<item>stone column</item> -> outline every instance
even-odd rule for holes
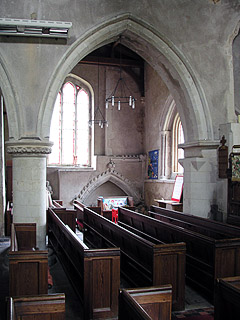
[[[4,130],[3,111],[3,98],[0,94],[0,129],[0,169],[0,197],[0,213],[1,211],[0,218],[0,236],[4,236],[5,232],[5,227],[4,229],[5,223],[5,213],[6,203],[5,176],[5,169],[4,150]]]
[[[24,142],[7,142],[7,152],[12,155],[13,161],[13,223],[37,223],[37,247],[43,250],[46,246],[46,157],[51,151],[51,144],[29,139],[24,139]]]
[[[170,179],[171,175],[172,168],[171,157],[171,132],[166,130],[165,130],[161,132],[161,145],[159,159],[160,160],[159,177],[162,179]]]
[[[218,176],[217,153],[217,149],[219,145],[219,142],[214,142],[200,141],[195,144],[184,144],[180,146],[184,148],[185,154],[185,158],[180,161],[184,168],[184,178],[183,201],[183,211],[194,215],[201,216],[206,218],[210,216],[211,205],[217,203],[217,182]]]

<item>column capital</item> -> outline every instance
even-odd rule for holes
[[[48,141],[44,141],[44,142],[40,140],[28,138],[26,138],[16,141],[7,141],[6,143],[6,147],[7,153],[8,153],[15,157],[26,156],[32,156],[45,157],[49,154],[51,153],[51,148],[53,144],[53,143]]]
[[[206,151],[217,150],[220,144],[219,140],[211,140],[213,141],[207,140],[200,140],[198,141],[188,142],[181,144],[180,144],[177,146],[183,149],[184,149],[184,156],[185,158],[198,157],[203,157],[204,155],[203,156],[204,151]]]

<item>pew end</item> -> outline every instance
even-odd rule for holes
[[[7,318],[8,320],[29,319],[44,319],[65,320],[65,294],[62,293],[60,294],[40,295],[34,296],[9,297],[8,302],[8,313]]]
[[[143,288],[131,289],[124,289],[120,290],[119,301],[119,320],[133,319],[137,320],[144,319],[167,320],[171,319],[172,303],[172,289],[171,285],[165,285],[161,286],[156,286]]]
[[[36,247],[36,224],[28,223],[13,223],[11,231],[11,245],[9,253],[9,295],[12,296],[46,294],[48,293],[48,250],[38,250]]]

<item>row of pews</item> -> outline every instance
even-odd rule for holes
[[[48,209],[49,242],[54,249],[60,261],[68,276],[71,283],[83,305],[84,313],[84,319],[110,318],[116,316],[118,312],[118,292],[120,285],[120,249],[115,247],[103,248],[96,250],[89,248],[58,216],[52,209]]]
[[[186,245],[186,282],[193,286],[199,291],[215,305],[215,319],[219,320],[226,319],[228,314],[240,315],[240,307],[238,307],[238,301],[240,294],[240,281],[239,258],[240,230],[238,227],[215,221],[154,206],[151,207],[147,215],[140,214],[126,208],[119,208],[118,213],[118,226],[128,230],[136,235],[156,244],[156,240],[173,244],[184,242]],[[106,238],[113,237],[117,227],[110,224],[96,215],[89,216],[90,208],[85,208],[84,220],[86,241],[95,241],[98,243],[102,241],[106,241]],[[176,289],[172,278],[168,282],[173,284],[173,304],[175,300],[174,294]],[[91,234],[93,229],[98,232],[98,236]],[[130,275],[131,280],[138,276],[136,274]],[[100,220],[99,232],[97,229]],[[126,240],[121,240],[124,245]],[[225,297],[231,297],[229,300]]]
[[[44,319],[65,320],[65,294],[61,293],[57,294],[48,294],[48,250],[39,250],[36,246],[36,224],[32,223],[13,223],[11,226],[11,246],[9,252],[9,287],[8,310],[7,318],[10,320],[29,319],[39,320]]]
[[[49,208],[48,211],[48,231],[49,242],[56,253],[65,271],[83,306],[84,312],[84,319],[163,319],[167,320],[171,318],[172,300],[172,286],[168,284],[164,286],[153,286],[151,281],[146,283],[148,287],[132,289],[132,290],[120,289],[120,274],[122,270],[122,250],[108,239],[103,237],[99,242],[100,233],[89,236],[89,231],[85,219],[85,211],[84,214],[84,242],[62,221],[66,219],[62,210],[60,219],[58,210]],[[102,216],[89,209],[97,218]],[[125,305],[124,313],[118,305]],[[112,222],[102,217],[105,220],[115,226]],[[121,257],[121,269],[120,266],[120,255]],[[124,241],[128,241],[127,237]],[[68,214],[66,209],[65,214]]]
[[[185,254],[186,248],[184,243],[169,244],[150,237],[146,234],[138,234],[129,230],[126,228],[115,223],[96,213],[89,208],[85,208],[84,215],[84,242],[90,246],[95,248],[112,246],[119,247],[121,251],[121,273],[123,277],[131,287],[139,287],[161,285],[171,284],[173,295],[173,310],[183,310],[185,305]]]
[[[240,312],[239,300],[240,296],[240,245],[240,229],[237,227],[199,217],[161,208],[156,206],[151,206],[147,216],[119,207],[118,220],[119,225],[129,226],[133,232],[134,230],[146,233],[158,239],[172,241],[172,243],[183,240],[186,244],[186,280],[193,285],[214,303],[215,314],[214,319],[218,320],[239,318]]]
[[[159,319],[169,320],[171,316],[171,307],[172,291],[171,286],[141,288],[129,290],[124,289],[119,291],[120,273],[120,255],[119,248],[94,250],[88,248],[60,218],[58,214],[65,220],[72,221],[67,218],[68,210],[58,211],[51,210],[48,214],[49,237],[61,260],[65,266],[75,288],[79,293],[84,303],[84,319],[112,318],[125,319]],[[9,274],[10,272],[10,296],[8,300],[8,319],[12,320],[29,318],[38,320],[45,319],[65,320],[65,294],[47,294],[47,251],[36,249],[36,224],[26,223],[12,224]],[[118,305],[122,306],[121,310],[118,315]]]
[[[184,310],[185,298],[185,272],[187,282],[194,286],[208,297],[215,304],[215,320],[221,320],[229,318],[238,318],[240,313],[238,304],[240,293],[240,262],[239,249],[240,239],[239,228],[210,220],[169,210],[154,206],[150,208],[147,216],[125,208],[119,208],[118,219],[118,224],[112,222],[110,217],[105,218],[102,211],[97,207],[86,207],[80,203],[74,210],[61,207],[49,209],[47,214],[48,232],[49,242],[54,249],[84,307],[84,319],[116,318],[114,319],[171,319],[171,311]],[[51,313],[58,310],[55,303],[59,303],[59,313],[55,319],[61,319],[65,310],[65,297],[60,294],[55,296],[47,295],[47,252],[36,249],[36,226],[32,224],[13,224],[9,258],[10,286],[10,319],[15,319],[18,306],[39,304],[40,306],[31,310],[41,310],[41,306],[47,304]],[[75,234],[76,226],[76,220],[81,217],[83,225],[83,241]],[[132,289],[120,289],[120,279],[124,279]],[[22,288],[29,290],[26,296]],[[26,241],[26,228],[29,235]],[[37,287],[39,291],[31,290]],[[24,276],[24,270],[28,275]]]

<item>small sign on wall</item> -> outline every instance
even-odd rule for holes
[[[183,188],[183,176],[179,176],[181,175],[177,176],[176,177],[173,190],[171,201],[173,201],[180,202],[182,194]]]
[[[159,155],[159,151],[157,150],[152,150],[154,151],[149,151],[148,158],[148,179],[158,179],[158,167]]]

